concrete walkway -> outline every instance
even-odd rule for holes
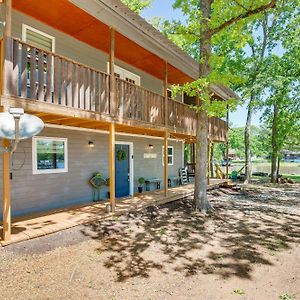
[[[192,195],[194,191],[193,184],[188,184],[190,185],[181,186],[170,189],[166,198],[162,190],[142,193],[144,194],[138,194],[133,197],[116,200],[116,209],[115,213],[106,213],[106,206],[109,202],[108,200],[99,202],[96,204],[92,204],[53,211],[48,212],[41,214],[30,215],[25,217],[14,219],[12,225],[12,235],[10,241],[3,241],[0,239],[1,246],[5,246],[10,244],[19,242],[46,235],[85,223],[121,215],[131,211],[139,210],[152,205],[162,204],[173,201]],[[2,237],[2,227],[0,227],[1,235]]]

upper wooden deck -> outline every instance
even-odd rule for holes
[[[169,129],[170,133],[175,137],[193,140],[196,134],[196,112],[186,104],[170,99],[166,100],[163,96],[141,87],[115,77],[115,88],[112,92],[113,86],[110,75],[62,56],[36,48],[19,40],[11,38],[7,38],[1,41],[5,63],[4,82],[1,104],[5,109],[12,106],[23,107],[26,111],[40,116],[46,123],[106,130],[110,122],[115,122],[117,131],[163,136],[164,129]],[[216,141],[223,142],[227,140],[227,123],[217,118],[211,118],[209,122],[209,139]]]

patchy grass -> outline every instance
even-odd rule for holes
[[[293,180],[298,183],[300,183],[300,175],[295,175],[283,174],[283,177],[286,177]]]
[[[295,297],[293,294],[292,296],[286,293],[282,294],[279,296],[279,299],[284,300],[294,300],[295,298]]]
[[[239,295],[244,295],[245,293],[246,292],[242,289],[235,289],[233,290],[234,294]]]

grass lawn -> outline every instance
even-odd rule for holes
[[[295,175],[283,174],[283,177],[286,177],[291,179],[298,183],[300,183],[300,175]]]

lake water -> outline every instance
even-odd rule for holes
[[[300,163],[298,162],[282,162],[280,165],[280,174],[290,174],[300,175]],[[270,174],[271,172],[271,163],[265,162],[261,162],[263,163],[253,163],[252,166],[252,172],[264,172]],[[238,171],[245,165],[242,163],[235,163],[230,167],[229,168],[230,172],[234,170]],[[225,171],[225,167],[221,167],[224,169]]]

